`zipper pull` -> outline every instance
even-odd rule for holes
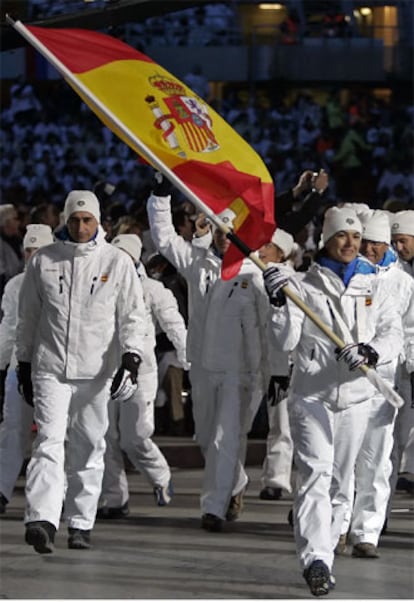
[[[95,284],[98,278],[97,277],[93,277],[93,281],[91,286],[90,293],[92,295],[94,291]]]
[[[238,281],[236,281],[233,285],[228,296],[229,299],[232,295],[235,289],[238,285]]]

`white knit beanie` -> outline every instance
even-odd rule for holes
[[[395,214],[393,218],[391,218],[391,234],[404,234],[414,236],[414,210],[405,210]]]
[[[87,212],[93,215],[99,224],[100,222],[100,207],[98,199],[93,192],[86,190],[73,190],[68,195],[65,202],[64,211],[65,224],[74,212]]]
[[[360,203],[346,202],[341,204],[341,208],[349,208],[354,210],[361,222],[364,220],[368,220],[371,215],[375,212],[365,203]]]
[[[142,249],[142,244],[141,240],[139,236],[135,234],[118,234],[110,243],[123,250],[129,254],[133,258],[135,263],[138,263],[140,260]]]
[[[294,246],[294,240],[292,236],[287,232],[281,229],[282,228],[277,228],[274,233],[270,241],[281,250],[286,258],[292,253]]]
[[[391,242],[391,234],[390,223],[387,214],[381,210],[376,210],[366,220],[362,219],[361,220],[363,228],[362,237],[365,240],[376,242],[382,242],[388,244]]]
[[[26,226],[26,233],[23,240],[23,249],[34,248],[39,248],[50,244],[54,242],[52,231],[49,225],[42,224],[30,224]]]
[[[339,231],[350,231],[348,230],[356,231],[362,234],[362,225],[354,210],[350,208],[345,208],[331,207],[326,211],[322,231],[322,239],[323,245]]]

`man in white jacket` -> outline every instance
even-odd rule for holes
[[[262,488],[259,495],[260,499],[271,501],[281,499],[283,490],[291,494],[291,481],[293,450],[293,443],[290,431],[288,412],[288,390],[291,367],[290,353],[277,351],[270,345],[267,357],[269,383],[267,397],[267,407],[269,430],[266,442],[266,451],[261,478]],[[258,252],[259,258],[267,265],[277,265],[286,276],[295,275],[290,258],[294,250],[295,245],[293,237],[281,228],[277,228],[269,242],[261,247]]]
[[[160,253],[166,257],[187,280],[189,297],[189,318],[187,348],[187,359],[191,362],[190,377],[196,438],[205,459],[205,469],[201,496],[202,528],[212,532],[222,531],[223,520],[235,520],[239,515],[242,505],[242,497],[249,479],[244,469],[247,435],[263,395],[263,356],[264,325],[268,303],[264,294],[261,273],[250,260],[245,261],[237,277],[226,281],[220,279],[222,258],[230,243],[219,229],[214,230],[212,245],[196,238],[190,243],[177,234],[173,226],[168,188],[161,182],[149,199],[147,207],[152,237]],[[231,210],[225,210],[220,217],[230,225],[235,216]],[[203,227],[196,221],[197,233],[202,233],[211,239],[208,226]]]
[[[129,258],[122,251],[107,243],[100,222],[99,201],[92,192],[81,190],[69,193],[64,206],[65,226],[60,233],[61,240],[37,252],[27,267],[19,298],[19,320],[17,330],[17,356],[20,381],[26,401],[33,400],[35,419],[38,431],[27,473],[26,488],[27,507],[25,517],[27,543],[40,553],[52,553],[55,533],[58,529],[64,496],[65,474],[67,482],[64,515],[68,528],[68,547],[74,549],[90,548],[90,532],[94,524],[104,469],[105,434],[108,426],[107,406],[112,378],[117,367],[117,351],[121,348],[122,366],[135,382],[144,347],[145,309],[140,281]]]
[[[340,541],[335,553],[347,554],[347,535],[349,523],[350,527],[348,537],[354,545],[352,555],[361,558],[379,558],[377,545],[385,519],[388,501],[390,497],[391,453],[393,446],[393,434],[396,411],[378,391],[370,401],[369,416],[355,463],[355,485],[351,483],[348,499],[344,500],[352,512],[345,520]],[[387,214],[383,211],[377,210],[360,216],[363,227],[361,253],[376,267],[378,283],[385,290],[391,291],[399,318],[402,322],[402,330],[404,338],[404,348],[391,360],[378,364],[377,373],[394,388],[400,379],[401,372],[405,370],[406,355],[404,350],[414,349],[414,280],[402,270],[397,260],[397,255],[390,245],[391,241],[390,223]]]
[[[401,324],[391,296],[376,288],[375,267],[358,255],[361,241],[362,226],[353,209],[333,207],[326,212],[322,232],[322,249],[302,281],[288,283],[309,308],[346,343],[344,350],[336,350],[335,345],[282,291],[288,280],[275,266],[264,271],[265,285],[273,306],[270,322],[276,345],[283,351],[296,351],[289,404],[290,425],[294,444],[294,461],[298,472],[293,510],[296,546],[304,576],[313,596],[327,595],[333,585],[332,569],[335,549],[339,539],[347,508],[344,504],[354,472],[356,458],[369,416],[370,400],[377,392],[358,368],[363,365],[374,367],[392,361],[402,348]]]
[[[399,387],[400,394],[405,400],[404,406],[399,410],[396,421],[394,434],[395,442],[392,456],[393,466],[393,473],[391,482],[392,490],[396,484],[397,489],[405,490],[412,494],[414,493],[414,338],[405,341],[405,350],[406,360],[400,374]],[[414,210],[406,210],[390,216],[392,243],[398,254],[400,267],[413,279],[414,275]]]
[[[24,276],[24,271],[7,282],[1,304],[3,315],[0,325],[0,372],[5,388],[4,419],[0,426],[0,513],[5,513],[7,504],[10,500],[25,457],[26,450],[31,448],[31,428],[33,420],[33,406],[26,403],[17,386],[15,349],[18,308],[17,301]],[[24,257],[26,263],[39,248],[53,243],[53,235],[49,226],[41,224],[32,224],[27,226],[27,230],[23,240]]]
[[[111,399],[109,403],[109,428],[106,435],[105,469],[97,518],[104,519],[120,518],[128,514],[128,503],[129,493],[122,452],[126,453],[133,466],[141,472],[152,486],[157,505],[164,506],[171,501],[173,493],[170,467],[161,451],[151,438],[154,431],[154,402],[158,385],[157,362],[155,352],[155,326],[157,322],[175,346],[177,357],[182,367],[189,369],[186,359],[186,329],[184,320],[179,311],[177,302],[172,292],[161,283],[147,276],[144,266],[140,262],[142,247],[141,239],[136,234],[122,234],[115,237],[111,244],[125,252],[132,260],[142,284],[146,311],[146,329],[144,350],[140,367],[137,388],[126,400]]]

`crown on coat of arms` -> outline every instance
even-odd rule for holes
[[[181,83],[176,80],[167,77],[162,75],[156,75],[149,78],[150,85],[156,88],[160,91],[169,96],[182,95],[186,95],[185,88]]]

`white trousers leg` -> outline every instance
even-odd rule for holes
[[[0,492],[10,501],[18,477],[24,460],[26,455],[26,450],[31,448],[31,428],[33,420],[33,408],[26,403],[20,394],[17,389],[17,380],[15,370],[9,369],[7,375],[5,387],[4,419],[0,426]]]
[[[293,395],[289,407],[291,431],[294,444],[294,460],[298,471],[295,496],[293,508],[295,539],[299,560],[302,568],[306,568],[316,559],[323,560],[328,567],[332,569],[335,547],[339,537],[347,508],[346,500],[349,489],[349,480],[353,474],[355,456],[345,454],[345,448],[359,447],[358,440],[362,439],[359,429],[359,423],[364,414],[363,404],[357,404],[347,409],[335,412],[319,401],[305,400]]]
[[[267,406],[269,430],[266,442],[266,454],[262,469],[261,483],[263,487],[270,487],[283,489],[289,493],[292,491],[291,484],[291,480],[293,453],[293,443],[290,431],[288,408],[288,399],[285,398],[275,405],[271,405],[268,400]]]
[[[121,447],[135,467],[142,472],[151,486],[166,486],[171,479],[171,472],[168,463],[159,448],[151,439],[154,432],[154,403],[157,387],[157,372],[141,375],[137,392],[120,407],[120,441]]]
[[[38,430],[30,463],[28,469],[26,483],[27,506],[25,516],[25,522],[44,520],[50,522],[58,529],[64,494],[65,480],[64,476],[66,469],[67,485],[65,500],[65,519],[69,527],[90,530],[94,524],[98,500],[101,488],[104,467],[105,435],[108,426],[107,405],[111,381],[107,379],[81,380],[70,381],[63,383],[52,375],[35,375],[33,380],[35,411],[34,415]]]
[[[240,437],[240,442],[239,453],[232,492],[232,496],[239,494],[247,486],[249,479],[246,473],[245,467],[248,439],[248,434],[251,430],[254,420],[263,399],[264,394],[262,386],[253,387],[250,401],[246,407],[242,421]]]
[[[125,470],[122,451],[126,453],[133,466],[141,472],[152,486],[166,486],[171,478],[170,468],[164,456],[159,448],[151,439],[154,431],[154,401],[157,389],[157,371],[139,375],[137,390],[131,398],[124,402],[109,402],[109,416],[110,426],[106,435],[107,447],[105,454],[105,467],[100,506],[119,507],[126,503],[129,497],[127,476]]]
[[[239,374],[217,373],[208,373],[208,379],[205,385],[206,402],[211,404],[211,413],[209,423],[203,426],[203,430],[200,435],[207,444],[202,492],[200,500],[202,513],[210,513],[224,519],[237,480],[239,486],[242,481],[241,474],[242,470],[244,480],[241,489],[247,485],[248,480],[240,461],[240,455],[244,444],[243,440],[247,435],[246,426],[252,399],[252,385],[247,378],[244,382]]]
[[[193,411],[193,415],[195,431],[195,438],[199,446],[204,457],[205,457],[209,443],[210,435],[215,414],[214,404],[209,397],[209,392],[206,385],[208,378],[208,372],[201,365],[196,362],[192,361],[189,376],[191,387],[191,392]]]
[[[406,401],[403,407],[401,408],[396,431],[396,435],[398,439],[401,462],[399,468],[399,472],[409,472],[414,474],[414,400],[413,379],[406,371],[402,380],[401,386],[403,390],[403,396]]]
[[[110,399],[108,403],[108,412],[109,426],[105,436],[106,446],[104,458],[104,474],[102,484],[102,488],[99,503],[99,507],[104,507],[117,508],[122,506],[129,500],[129,492],[127,476],[125,470],[124,459],[120,445],[119,415],[122,402],[114,401]]]
[[[331,535],[334,548],[338,542],[340,536],[344,531],[344,525],[349,524],[354,501],[354,474],[356,460],[367,430],[373,400],[367,400],[335,413],[334,418],[334,465],[331,489],[332,516]]]
[[[355,498],[350,533],[354,543],[366,542],[377,545],[386,516],[387,505],[390,494],[390,485],[389,481],[392,469],[390,456],[393,444],[393,432],[396,409],[382,397],[377,396],[370,401],[370,410],[367,424],[367,428],[355,466]]]
[[[389,500],[387,511],[387,516],[389,516],[391,511],[392,496],[395,490],[399,472],[414,472],[414,403],[413,398],[414,392],[412,388],[410,376],[406,371],[404,367],[401,367],[398,379],[398,391],[400,395],[404,400],[404,405],[398,410],[394,426],[394,441],[391,456],[392,470],[390,480],[390,484],[391,494]]]

